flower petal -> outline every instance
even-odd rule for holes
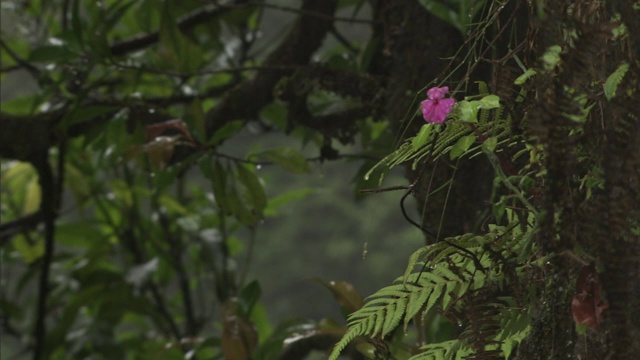
[[[426,122],[434,122],[433,120],[435,115],[436,107],[436,102],[432,100],[425,100],[421,102],[421,108],[423,117]]]
[[[443,86],[445,87],[434,87],[430,89],[427,91],[427,95],[429,99],[434,100],[444,99],[445,95],[448,94],[449,90],[448,86]]]

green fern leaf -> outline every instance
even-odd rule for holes
[[[405,320],[405,328],[408,324],[415,316],[419,313],[423,307],[425,303],[429,298],[433,291],[433,289],[429,287],[423,287],[420,291],[412,292],[410,296],[406,311]]]
[[[334,347],[329,357],[329,360],[337,360],[341,353],[351,341],[359,335],[362,330],[358,327],[350,327],[349,329],[338,343]]]
[[[442,266],[437,266],[436,270],[446,281],[460,283],[464,281],[457,275],[451,271],[448,267]]]
[[[489,89],[487,83],[483,81],[477,81],[474,83],[478,84],[478,86],[479,94],[484,96],[489,94]]]
[[[530,334],[530,316],[529,312],[522,309],[510,308],[505,308],[502,312],[500,318],[502,319],[501,332],[496,336],[496,340],[502,343],[500,347],[506,359],[508,359],[514,347]]]
[[[452,303],[454,299],[455,298],[451,295],[457,286],[459,284],[453,283],[455,282],[449,282],[451,283],[447,283],[442,300],[442,307],[443,311],[446,311]]]
[[[436,343],[426,345],[420,348],[422,352],[409,358],[409,360],[436,360],[463,359],[472,354],[472,350],[464,345],[463,341],[456,339],[452,340]]]
[[[372,333],[368,334],[372,337],[374,337],[381,333],[383,328],[385,319],[385,315],[389,315],[390,314],[385,314],[385,309],[388,309],[387,310],[391,307],[393,307],[393,304],[391,304],[385,308],[383,308],[376,312],[374,317],[375,321],[375,325]]]
[[[623,63],[609,76],[605,82],[604,86],[604,90],[605,96],[607,100],[611,100],[615,95],[618,87],[623,78],[627,72],[629,68],[629,63]]]
[[[383,337],[387,335],[393,331],[399,324],[405,314],[407,299],[403,298],[389,306],[386,316],[381,335]]]

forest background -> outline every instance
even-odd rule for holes
[[[640,6],[632,1],[363,0],[249,1],[88,0],[2,1],[1,39],[2,108],[0,112],[2,291],[2,359],[272,359],[325,358],[468,359],[521,358],[631,359],[638,352],[640,285],[640,130],[638,84],[640,49]],[[418,111],[430,88],[447,86],[456,104],[443,124],[432,123]]]

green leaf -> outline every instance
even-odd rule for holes
[[[618,87],[623,78],[627,72],[629,68],[629,63],[623,63],[609,76],[605,82],[604,87],[604,92],[607,100],[611,100],[615,95]]]
[[[106,237],[99,228],[99,224],[94,219],[89,219],[85,220],[81,220],[67,223],[61,223],[56,225],[56,243],[58,243],[70,247],[74,247],[79,249],[83,248],[87,248],[93,245],[93,242]]]
[[[253,226],[263,217],[259,214],[252,212],[245,200],[241,196],[236,186],[234,181],[227,182],[226,191],[226,199],[230,211],[243,225],[248,226]]]
[[[417,150],[423,146],[427,141],[429,137],[429,136],[434,128],[434,124],[426,124],[421,127],[421,128],[418,134],[413,138],[412,142],[412,146],[414,150]]]
[[[489,151],[494,151],[497,145],[498,141],[497,137],[490,137],[484,141],[482,145],[483,149],[485,149]]]
[[[28,96],[26,97],[19,97],[2,103],[2,111],[8,113],[16,115],[32,115],[43,101],[42,96]]]
[[[224,140],[238,133],[245,125],[245,121],[237,120],[229,122],[224,125],[218,130],[214,134],[208,142],[208,145],[216,145],[220,143]]]
[[[299,189],[293,190],[274,197],[270,197],[268,200],[268,205],[265,211],[265,216],[273,216],[277,215],[277,210],[281,207],[290,203],[296,200],[303,199],[313,194],[315,194],[315,190],[311,188],[301,188]]]
[[[263,344],[270,336],[272,334],[273,330],[269,321],[268,314],[266,308],[259,302],[254,304],[251,314],[250,319],[256,327],[258,331],[259,339],[259,343]]]
[[[30,214],[35,212],[39,209],[41,201],[41,189],[39,184],[38,177],[32,177],[27,184],[26,188],[25,197],[24,203],[22,209],[22,215]]]
[[[296,174],[306,173],[310,171],[307,161],[301,153],[293,148],[285,147],[278,147],[256,154],[258,156],[263,157],[279,165],[290,172]]]
[[[40,258],[44,255],[44,242],[40,239],[36,241],[33,245],[29,242],[23,234],[19,234],[14,237],[12,242],[13,246],[18,252],[21,256],[23,260],[26,264],[30,264],[34,262]]]
[[[560,55],[563,49],[558,45],[553,45],[548,48],[542,57],[544,67],[546,71],[550,71],[554,69],[560,61],[561,59]]]
[[[517,78],[516,79],[514,82],[515,85],[520,85],[524,84],[527,80],[537,74],[536,70],[534,69],[527,69],[524,73]]]
[[[379,49],[381,40],[379,37],[374,36],[368,41],[363,51],[361,51],[358,60],[358,68],[362,71],[368,71],[372,59]]]
[[[80,4],[83,0],[74,0],[72,8],[71,19],[71,26],[72,30],[75,35],[75,39],[82,47],[84,35],[86,32],[87,28],[84,26],[80,9]]]
[[[57,63],[61,62],[68,61],[74,58],[78,55],[67,46],[61,45],[45,45],[35,49],[30,53],[29,60],[33,62],[52,63]]]
[[[488,95],[479,100],[481,109],[490,109],[499,108],[500,106],[500,102],[499,104],[500,98],[496,95]]]
[[[91,120],[97,117],[111,113],[114,113],[121,108],[120,107],[112,106],[105,106],[98,105],[94,106],[90,106],[82,107],[75,109],[69,113],[62,119],[61,124],[62,128],[78,123]]]
[[[253,310],[261,295],[261,288],[258,281],[254,280],[243,288],[240,294],[239,299],[238,315],[239,315],[246,319],[249,319]]]
[[[260,118],[266,122],[274,125],[283,130],[287,127],[287,110],[283,104],[279,102],[273,102],[263,108],[260,113]]]
[[[479,101],[471,101],[463,100],[458,103],[457,108],[460,114],[460,119],[467,122],[476,123],[478,122],[477,115],[478,110],[481,106]]]
[[[459,139],[453,146],[450,151],[450,159],[452,160],[457,158],[467,151],[474,143],[476,139],[476,135],[467,135],[469,136],[464,136]]]
[[[419,3],[428,11],[432,14],[444,21],[454,26],[463,34],[465,33],[465,25],[460,17],[458,13],[439,1],[433,0],[419,0]]]
[[[197,70],[202,63],[204,57],[201,48],[193,43],[192,40],[183,35],[177,25],[177,20],[174,15],[175,11],[172,7],[170,1],[165,1],[161,17],[161,21],[159,33],[160,42],[163,47],[164,52],[160,52],[164,64],[185,72],[193,72]]]
[[[212,171],[210,173],[211,177],[208,178],[211,182],[215,200],[219,207],[222,212],[227,213],[230,211],[230,206],[227,194],[227,171],[222,165],[219,161],[215,161]],[[204,165],[204,166],[206,170],[206,165]],[[210,172],[207,169],[206,172]]]
[[[237,167],[239,180],[244,187],[245,200],[251,205],[256,216],[262,217],[262,214],[267,205],[267,198],[263,187],[255,173],[249,170],[244,165],[238,165]]]
[[[193,119],[193,123],[192,127],[195,131],[192,132],[196,137],[199,142],[204,142],[206,134],[205,113],[203,107],[202,102],[198,97],[189,105],[189,113]]]
[[[333,295],[340,305],[342,311],[345,316],[359,310],[363,305],[363,298],[351,283],[344,281],[324,281],[318,278],[314,279],[319,282],[332,292]]]
[[[105,33],[111,31],[125,14],[130,7],[136,3],[136,1],[132,0],[120,4],[119,1],[112,5],[107,9],[107,14],[103,24],[100,24],[102,29]]]

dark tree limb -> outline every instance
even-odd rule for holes
[[[333,19],[331,15],[335,12],[337,4],[336,0],[319,1],[305,0],[302,6],[300,15],[280,45],[269,55],[264,64],[266,66],[294,66],[306,65],[315,51],[319,48],[325,36],[332,27]],[[260,72],[252,79],[247,81],[229,93],[223,100],[220,105],[211,110],[206,117],[207,135],[210,136],[228,122],[237,119],[256,119],[261,109],[273,100],[273,90],[276,84],[284,77],[291,74],[292,70],[275,70],[267,72]],[[306,15],[308,11],[316,14],[312,16]],[[327,18],[316,16],[318,14],[325,14]]]
[[[40,157],[42,153],[47,151],[50,145],[50,140],[52,136],[52,124],[58,121],[65,115],[65,109],[59,109],[46,113],[37,114],[29,116],[19,116],[6,113],[0,112],[0,147],[0,157],[32,162]]]
[[[55,202],[56,195],[55,192],[56,188],[55,181],[52,169],[48,162],[48,153],[44,151],[39,159],[34,161],[39,177],[39,181],[42,191],[42,197],[40,210],[44,218],[44,231],[45,249],[42,261],[42,269],[40,275],[39,281],[36,322],[34,332],[34,360],[44,359],[46,355],[46,334],[47,302],[49,291],[49,276],[55,248],[54,245],[56,211]]]

